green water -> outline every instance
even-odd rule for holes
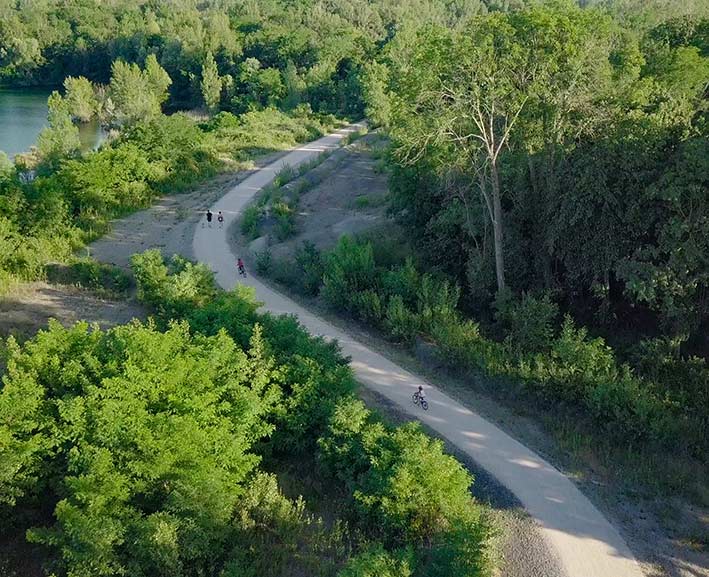
[[[31,89],[0,89],[0,149],[11,157],[19,153],[28,151],[30,147],[36,144],[37,138],[42,129],[47,126],[47,101],[50,91]],[[103,135],[98,121],[79,125],[80,136],[83,150],[89,150],[94,148],[101,142]]]

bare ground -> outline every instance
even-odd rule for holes
[[[24,340],[34,335],[37,331],[46,327],[50,319],[55,319],[65,326],[70,326],[80,320],[95,323],[104,328],[126,323],[135,318],[145,318],[145,311],[138,303],[131,299],[123,300],[116,300],[100,297],[90,291],[71,286],[53,285],[43,282],[34,282],[18,286],[12,294],[0,300],[0,337],[5,338],[12,335],[20,340]]]

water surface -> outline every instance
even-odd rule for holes
[[[47,116],[48,110],[47,101],[50,91],[35,89],[8,89],[0,88],[0,149],[12,158],[16,154],[28,151],[30,147],[36,144],[37,138],[42,129],[48,126]],[[80,138],[83,150],[89,150],[96,147],[104,137],[99,122],[94,122],[79,125]]]

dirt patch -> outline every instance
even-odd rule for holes
[[[370,134],[344,149],[337,151],[326,161],[311,172],[318,172],[317,183],[300,194],[295,221],[296,234],[282,243],[269,233],[267,243],[274,258],[290,258],[304,241],[311,243],[320,250],[326,250],[332,247],[342,235],[361,233],[385,222],[385,202],[388,192],[387,174],[379,169],[375,151],[382,147],[383,140],[375,134]],[[300,180],[308,181],[310,177],[307,173]],[[298,180],[288,185],[298,187]]]
[[[36,282],[19,286],[13,293],[0,301],[0,334],[3,338],[12,335],[21,340],[32,337],[37,331],[46,327],[51,318],[57,319],[63,326],[69,326],[80,320],[84,320],[90,323],[96,323],[104,329],[129,322],[132,318],[143,318],[147,315],[145,309],[132,299],[124,300],[115,300],[98,297],[92,292],[71,286],[53,285],[42,282]]]
[[[187,192],[165,196],[148,209],[137,212],[112,223],[110,232],[90,245],[87,249],[88,254],[99,261],[112,264],[124,269],[129,269],[131,255],[153,248],[159,248],[166,255],[179,254],[189,259],[193,258],[192,247],[195,226],[204,218],[205,210],[229,191],[232,187],[248,177],[261,167],[271,163],[287,152],[272,153],[259,158],[251,169],[221,174]],[[215,220],[212,226],[218,226]]]

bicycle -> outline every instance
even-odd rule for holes
[[[417,390],[412,396],[413,403],[416,405],[420,405],[423,409],[424,410],[428,410],[428,403],[425,397],[421,396],[419,392]]]

